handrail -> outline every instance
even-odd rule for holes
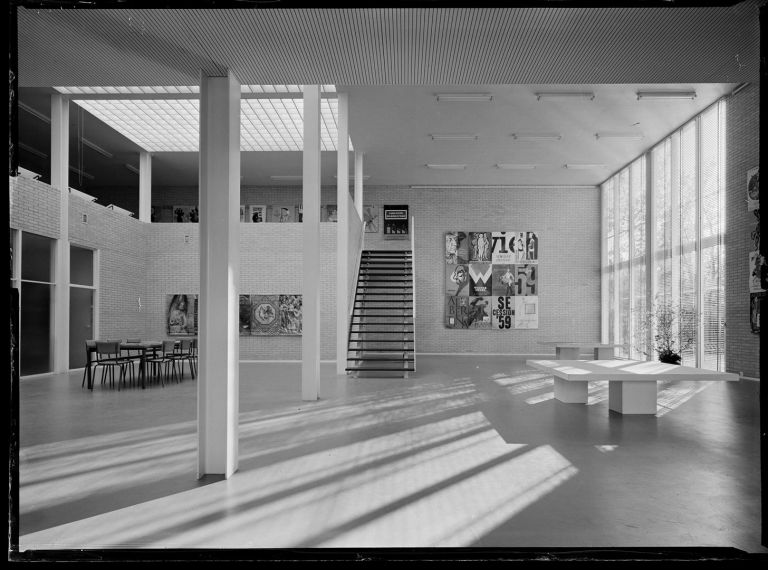
[[[411,253],[412,305],[412,314],[413,330],[412,334],[413,358],[413,370],[416,371],[416,362],[417,358],[416,353],[416,309],[415,286],[416,281],[415,252],[415,217],[411,215],[411,222],[409,230],[410,231]]]

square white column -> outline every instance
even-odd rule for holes
[[[152,178],[151,168],[152,164],[152,154],[146,151],[140,151],[139,170],[139,220],[147,223],[151,222],[151,206],[152,194],[151,190]]]
[[[348,98],[347,93],[338,93],[337,183],[337,255],[336,296],[337,324],[336,357],[337,374],[346,374],[349,320],[348,247],[350,219],[349,206],[349,184],[348,175],[349,171]]]
[[[198,411],[198,476],[221,473],[228,479],[238,468],[239,346],[238,326],[240,163],[240,84],[231,73],[224,77],[209,77],[202,73],[200,88],[200,147],[199,152],[200,266]]]
[[[53,371],[60,373],[69,371],[69,297],[70,276],[69,211],[69,98],[60,94],[53,94],[51,98],[51,186],[58,189],[60,193],[59,212],[60,235],[55,248],[55,274],[53,322],[51,340],[53,347]]]
[[[320,304],[319,291],[320,259],[320,186],[321,176],[320,149],[320,85],[303,85],[304,124],[303,173],[303,277],[302,298],[303,314],[302,337],[302,400],[317,400],[319,393],[320,369]]]
[[[361,152],[355,151],[354,176],[354,202],[358,215],[362,219],[363,217],[363,153]]]

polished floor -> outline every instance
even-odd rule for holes
[[[565,404],[553,399],[553,378],[526,367],[524,361],[499,357],[419,357],[417,373],[408,379],[335,377],[332,365],[323,365],[320,400],[301,402],[299,364],[241,364],[239,470],[232,478],[196,480],[196,381],[142,389],[80,389],[81,373],[24,379],[20,389],[20,549],[380,547],[733,547],[749,552],[768,552],[760,545],[759,384],[751,381],[659,383],[659,404],[656,416],[622,416],[607,409],[607,383],[590,384],[589,404]]]

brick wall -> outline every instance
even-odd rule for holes
[[[600,340],[600,306],[599,189],[568,188],[492,189],[470,190],[464,189],[411,190],[407,188],[366,186],[363,203],[381,207],[386,204],[409,204],[409,215],[415,216],[416,313],[416,343],[418,352],[540,354],[552,351],[537,344],[541,341],[567,339]],[[457,330],[444,328],[444,233],[449,230],[478,231],[536,231],[539,238],[539,328],[531,330]],[[365,249],[410,249],[410,240],[384,240],[381,228],[378,234],[365,233]]]
[[[753,212],[747,212],[746,201],[747,170],[759,165],[759,85],[751,84],[727,100],[726,131],[726,236],[725,240],[726,256],[726,368],[728,372],[742,373],[747,376],[759,379],[759,335],[752,333],[750,328],[748,272],[748,252],[755,249],[750,234],[755,227],[756,219]]]
[[[33,233],[51,238],[58,239],[60,234],[59,212],[60,208],[60,194],[59,190],[39,181],[21,177],[9,177],[9,222],[11,228]]]

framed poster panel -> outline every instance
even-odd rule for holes
[[[251,295],[250,303],[251,305],[251,313],[250,330],[252,335],[275,336],[279,334],[280,321],[279,316],[280,309],[278,295]]]
[[[279,319],[279,335],[302,335],[302,295],[278,295]]]
[[[515,262],[514,237],[514,232],[491,232],[491,260],[494,265],[499,264],[510,264]]]
[[[748,211],[759,209],[759,167],[751,168],[747,173],[747,199]]]
[[[469,296],[487,297],[491,295],[492,267],[490,263],[468,263],[469,283]]]
[[[469,232],[469,242],[468,246],[469,250],[469,262],[491,262],[491,248],[492,232]]]
[[[380,230],[380,214],[378,206],[368,205],[363,205],[363,221],[365,233],[378,233]]]
[[[173,295],[166,295],[166,314],[167,332],[169,336],[196,336],[198,332],[198,295],[190,294],[175,294]]]
[[[514,322],[515,306],[514,301],[515,297],[509,296],[493,296],[491,300],[492,304],[491,308],[492,322],[492,328],[498,330],[506,330],[514,328]]]
[[[249,220],[252,223],[263,223],[267,221],[267,205],[250,205],[248,210]]]
[[[491,296],[479,296],[477,297],[468,297],[467,323],[469,329],[486,329],[490,330],[492,325],[491,318]]]
[[[516,286],[515,265],[509,264],[502,264],[492,263],[492,290],[491,292],[493,296],[511,296],[515,295]]]
[[[383,205],[383,217],[384,239],[409,239],[409,220],[408,205]]]
[[[239,295],[239,332],[240,336],[246,336],[251,334],[251,295]]]
[[[468,265],[446,265],[445,268],[446,295],[455,296],[469,296],[470,281]]]
[[[199,211],[197,206],[177,205],[173,207],[173,221],[176,223],[199,223]]]
[[[516,329],[538,329],[538,296],[514,296],[515,307],[514,312],[514,321]]]
[[[468,248],[468,237],[466,232],[458,231],[445,232],[445,260],[447,264],[455,265],[458,264],[467,264],[469,255]]]
[[[763,284],[765,280],[765,274],[768,273],[768,268],[764,257],[760,255],[759,251],[749,252],[749,289],[750,293],[758,293],[764,291]]]
[[[267,209],[267,221],[274,223],[289,223],[294,221],[295,208],[294,206],[280,205],[270,205]]]
[[[240,204],[240,221],[241,223],[245,223],[250,222],[249,210],[249,206]]]
[[[760,323],[761,301],[765,293],[750,293],[750,324],[751,332],[755,334],[760,334]]]
[[[446,328],[457,329],[465,329],[469,327],[469,297],[465,296],[445,295],[445,324]]]

